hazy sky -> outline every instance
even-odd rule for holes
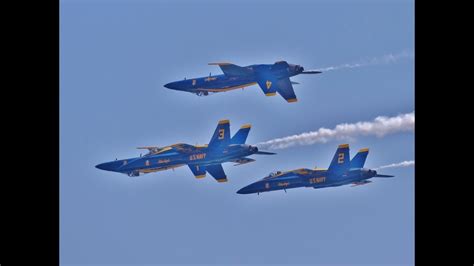
[[[338,145],[347,141],[332,141],[276,150],[276,156],[251,156],[258,161],[241,166],[223,165],[230,182],[218,183],[209,175],[201,180],[195,179],[188,167],[131,178],[125,175],[95,169],[96,164],[119,158],[138,156],[141,152],[134,147],[146,145],[162,146],[180,142],[192,144],[207,144],[219,119],[230,119],[232,135],[243,123],[252,123],[252,129],[247,140],[249,144],[358,121],[371,121],[378,116],[392,116],[414,112],[414,56],[404,56],[392,61],[390,55],[414,54],[414,22],[413,1],[210,1],[65,1],[61,2],[60,27],[60,150],[60,205],[61,265],[104,264],[256,264],[394,264],[413,265],[414,256],[414,167],[380,169],[380,173],[397,175],[391,179],[376,179],[369,185],[353,187],[347,186],[317,190],[304,188],[253,195],[238,195],[236,191],[273,171],[307,167],[327,167]],[[294,86],[299,102],[288,105],[280,96],[265,97],[258,86],[203,97],[164,88],[165,83],[181,79],[222,73],[217,66],[207,66],[208,62],[229,61],[239,65],[274,62],[279,60],[300,64],[307,69],[324,68],[329,70],[319,75],[302,75],[291,78],[301,84]],[[380,137],[370,136],[356,137],[349,142],[352,157],[359,148],[371,148],[366,165],[373,168],[414,159],[414,132],[401,132]],[[337,66],[360,64],[366,66],[331,69]]]

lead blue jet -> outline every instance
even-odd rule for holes
[[[230,134],[230,125],[229,120],[220,120],[208,145],[192,145],[180,143],[164,147],[147,146],[145,147],[138,147],[138,149],[148,149],[149,152],[145,155],[139,157],[112,161],[96,165],[96,168],[103,170],[127,174],[128,176],[133,177],[148,173],[177,168],[187,164],[196,178],[201,178],[205,177],[207,172],[215,178],[219,182],[227,182],[227,177],[222,167],[221,163],[228,162],[234,162],[238,165],[245,164],[256,160],[246,157],[255,154],[262,154],[271,155],[276,153],[259,151],[257,147],[245,144],[251,125],[249,124],[243,125],[231,139]]]
[[[169,83],[164,85],[166,88],[193,93],[199,96],[206,96],[210,93],[222,92],[247,87],[253,85],[258,84],[266,96],[274,96],[277,92],[288,102],[296,102],[297,99],[293,89],[292,84],[297,84],[299,83],[290,81],[290,77],[300,74],[318,74],[322,71],[313,70],[305,71],[301,65],[289,64],[285,61],[279,61],[273,64],[256,64],[243,67],[228,63],[209,63],[209,65],[218,65],[224,74],[220,75],[196,78],[182,80]]]
[[[339,186],[349,184],[353,184],[353,186],[364,185],[370,183],[370,178],[377,177],[387,178],[394,176],[388,175],[383,175],[379,174],[374,170],[363,168],[368,154],[368,149],[362,149],[356,154],[352,160],[349,160],[349,144],[341,144],[338,148],[328,169],[323,169],[319,168],[311,169],[302,168],[284,172],[279,171],[272,173],[268,176],[237,191],[238,194],[245,194],[258,193],[279,190],[302,187],[322,188]]]

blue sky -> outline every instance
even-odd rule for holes
[[[96,164],[118,158],[138,156],[137,146],[150,145],[161,146],[181,142],[192,144],[207,144],[219,119],[230,119],[232,133],[245,123],[252,123],[252,128],[247,142],[251,144],[348,122],[369,121],[380,115],[393,116],[414,111],[414,59],[405,59],[392,63],[293,77],[298,103],[288,104],[279,96],[265,97],[257,86],[203,97],[164,88],[162,84],[181,79],[222,73],[217,66],[208,66],[207,62],[228,61],[241,65],[287,60],[310,69],[350,63],[384,55],[414,50],[413,1],[244,1],[63,1],[60,7],[60,250],[62,265],[103,264],[260,264],[394,264],[413,265],[414,256],[414,168],[384,169],[383,173],[397,175],[391,179],[377,179],[371,184],[353,188],[349,186],[317,190],[304,188],[254,195],[238,195],[235,191],[275,170],[287,170],[302,167],[327,167],[340,141],[276,150],[276,156],[253,156],[256,162],[241,166],[223,165],[230,182],[221,184],[209,177],[197,181],[187,167],[133,178],[93,168]],[[407,132],[382,137],[359,137],[350,142],[353,156],[359,148],[370,147],[366,167],[374,167],[414,159],[414,134]]]

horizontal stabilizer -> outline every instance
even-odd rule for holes
[[[258,151],[254,154],[269,155],[274,155],[277,153],[269,152],[262,151]]]
[[[300,73],[303,74],[317,74],[322,73],[322,71],[316,70],[306,70]]]
[[[375,176],[375,177],[388,178],[395,177],[392,175],[386,175],[378,174],[376,175]]]

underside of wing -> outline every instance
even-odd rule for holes
[[[192,164],[188,165],[191,170],[196,178],[204,178],[206,175],[206,170],[204,166],[198,165],[190,165]]]
[[[237,65],[225,62],[221,62],[219,63],[209,63],[209,65],[218,65],[221,69],[223,73],[227,76],[241,76],[250,75],[254,72],[252,70],[245,67],[237,66]]]

